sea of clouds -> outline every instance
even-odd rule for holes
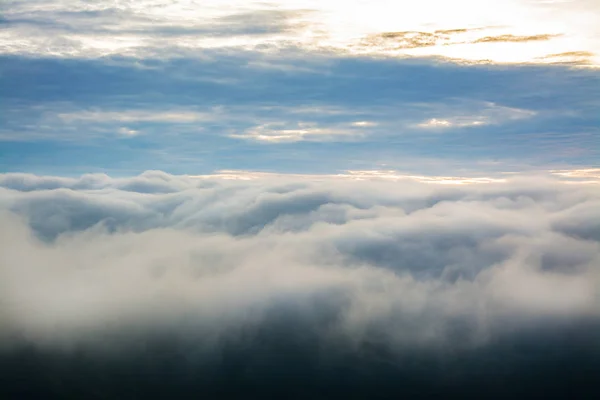
[[[209,388],[210,393],[264,397],[265,390],[286,390],[293,382],[297,398],[330,398],[337,389],[372,398],[396,391],[450,391],[486,387],[512,394],[511,390],[596,390],[592,377],[600,364],[600,185],[560,180],[546,176],[522,176],[479,184],[443,185],[407,179],[352,179],[348,176],[259,176],[249,179],[225,179],[219,176],[174,176],[156,170],[130,178],[114,178],[101,174],[70,178],[14,174],[0,175],[0,365],[10,384],[6,386],[13,396],[31,394],[51,398],[79,397],[114,398],[147,398],[148,393],[182,398]]]

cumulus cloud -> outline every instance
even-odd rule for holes
[[[0,175],[0,305],[2,357],[56,391],[65,390],[44,380],[50,365],[64,365],[63,378],[73,375],[80,365],[88,373],[71,389],[90,390],[81,383],[102,373],[128,387],[112,368],[134,368],[139,374],[158,373],[177,390],[202,385],[212,387],[208,380],[193,380],[201,370],[217,382],[225,376],[256,389],[281,371],[282,380],[307,377],[312,384],[338,388],[341,376],[381,387],[400,381],[405,391],[426,385],[465,384],[478,372],[488,384],[504,382],[520,370],[529,385],[525,365],[542,369],[567,361],[575,375],[564,374],[565,382],[586,381],[585,366],[597,365],[598,348],[590,335],[598,332],[600,289],[600,192],[597,185],[561,181],[548,177],[515,177],[502,181],[482,180],[480,184],[439,185],[408,178],[389,180],[362,173],[339,176],[255,176],[247,180],[170,175],[154,170],[130,179],[95,175],[70,178],[12,174]],[[543,353],[555,345],[562,349],[559,355]],[[170,361],[178,372],[176,377],[166,373]],[[96,384],[108,393],[121,387]],[[39,365],[37,370],[27,367],[27,361]]]

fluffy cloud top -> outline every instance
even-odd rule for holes
[[[103,174],[69,178],[13,174],[0,175],[0,336],[8,370],[16,374],[15,364],[39,378],[58,359],[31,358],[41,365],[34,372],[23,362],[23,345],[38,354],[51,354],[73,367],[82,353],[95,360],[117,357],[121,366],[139,359],[138,371],[150,371],[152,359],[167,369],[168,353],[186,367],[170,382],[187,388],[194,370],[231,377],[231,368],[248,368],[235,379],[252,386],[279,368],[291,375],[314,374],[311,382],[334,382],[343,362],[351,362],[346,374],[368,384],[397,382],[390,376],[466,384],[478,368],[484,379],[513,379],[512,374],[528,365],[543,368],[562,362],[571,363],[565,379],[585,382],[588,363],[598,363],[597,326],[600,309],[600,187],[591,184],[563,182],[548,178],[517,177],[508,181],[450,186],[403,180],[357,180],[331,177],[273,177],[244,180],[169,175],[161,172],[148,172],[133,178],[112,178]],[[71,388],[90,389],[79,381]],[[560,353],[545,353],[558,344]],[[444,364],[458,375],[452,379]],[[383,375],[370,376],[370,367]],[[118,354],[132,354],[125,362]],[[423,364],[409,364],[416,356]]]

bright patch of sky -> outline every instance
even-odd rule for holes
[[[30,54],[63,57],[98,57],[112,55],[143,57],[160,55],[177,56],[182,54],[199,56],[202,49],[233,48],[271,52],[287,48],[300,48],[307,51],[377,56],[438,56],[469,62],[520,63],[524,62],[541,63],[565,62],[596,66],[600,64],[600,31],[597,20],[600,4],[593,0],[486,0],[426,0],[418,1],[378,0],[343,2],[338,0],[235,1],[177,0],[102,0],[91,3],[71,0],[49,1],[6,1],[4,8],[4,28],[0,36],[0,51],[5,54]]]

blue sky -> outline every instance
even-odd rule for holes
[[[91,6],[72,1],[36,2],[8,1],[2,21],[0,77],[2,118],[0,122],[0,171],[68,175],[96,172],[130,175],[151,169],[183,174],[203,174],[221,170],[236,170],[305,173],[333,173],[351,170],[395,170],[426,174],[473,174],[595,167],[600,160],[600,72],[597,60],[598,31],[583,18],[577,25],[574,20],[599,10],[592,1],[557,2],[514,1],[507,5],[490,1],[496,13],[474,5],[470,15],[446,13],[441,2],[426,1],[440,10],[431,16],[420,8],[411,9],[414,18],[388,19],[382,11],[385,2],[357,3],[352,13],[335,2],[230,3],[182,1],[100,2]],[[521,17],[510,17],[512,10],[521,10]]]

